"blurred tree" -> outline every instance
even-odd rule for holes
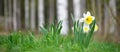
[[[31,15],[30,13],[31,17],[31,29],[34,30],[35,30],[35,24],[36,26],[35,22],[36,18],[35,20],[35,0],[31,0]]]
[[[9,5],[9,8],[8,6],[9,10],[9,20],[8,18],[9,22],[8,21],[9,24],[9,29],[12,29],[12,16],[13,18],[12,13],[12,0],[10,0],[8,1]]]
[[[4,1],[0,0],[0,15],[2,15],[2,8],[3,2]]]
[[[20,31],[21,27],[21,3],[22,1],[21,0],[17,0],[17,7],[16,11],[17,9],[16,13],[17,19],[16,18],[17,22],[17,27]]]
[[[44,16],[45,20],[44,18],[45,24],[45,28],[48,28],[49,22],[49,0],[44,0]]]
[[[80,14],[82,14],[81,11],[80,7],[81,8],[80,4],[81,2],[80,3],[81,0],[73,0],[73,2],[74,6],[73,4],[74,10],[74,14],[75,20],[77,20],[81,17]]]
[[[49,24],[50,24],[54,23],[55,13],[55,6],[54,2],[56,2],[54,0],[50,0],[49,3]]]
[[[15,32],[17,29],[17,18],[16,14],[17,10],[17,0],[13,0],[13,28]]]
[[[102,6],[101,8],[102,4],[101,0],[97,0],[96,3],[97,1],[97,5],[96,9],[97,9],[96,13],[98,13],[96,15],[98,22],[99,29],[98,34],[102,34],[102,31],[101,33],[102,29],[102,24],[101,26],[102,19],[101,21],[102,17]]]
[[[119,5],[120,1],[120,0],[116,0],[116,3],[115,3],[117,7],[117,16],[114,16],[114,18],[116,21],[116,29],[115,27],[117,37],[119,38],[120,35],[120,31],[119,33],[120,29],[119,27],[120,25],[120,3]],[[119,40],[120,40],[120,39],[119,39]]]
[[[7,4],[7,0],[4,0],[4,10],[5,22],[5,30],[8,31],[8,19],[7,21],[8,16],[8,12],[7,7],[8,9]]]
[[[57,18],[58,16],[58,21],[62,20],[63,21],[62,25],[63,27],[61,31],[62,34],[67,34],[69,29],[68,28],[68,0],[57,0],[57,16],[58,14]]]
[[[38,0],[38,20],[39,18],[38,23],[39,23],[38,26],[39,24],[38,28],[40,31],[40,27],[43,27],[45,22],[44,19],[45,19],[44,16],[44,0]]]
[[[69,32],[71,35],[72,31],[72,28],[73,24],[72,20],[71,13],[74,13],[73,8],[73,0],[68,0],[68,16],[69,26],[68,24],[69,28]]]
[[[28,29],[30,28],[29,24],[30,26],[30,19],[29,21],[30,17],[29,12],[30,14],[29,9],[29,0],[26,0],[24,1],[25,5],[25,28]]]

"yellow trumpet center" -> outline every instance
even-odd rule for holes
[[[88,27],[84,27],[83,31],[86,32],[90,31],[89,30],[89,28]]]
[[[85,22],[88,24],[91,24],[92,22],[92,16],[88,16],[85,18]]]

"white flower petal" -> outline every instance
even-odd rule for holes
[[[84,12],[83,15],[84,19],[86,16],[86,14]]]
[[[91,16],[90,12],[88,10],[87,12],[87,16]]]
[[[89,29],[89,25],[85,25],[83,26],[83,30],[85,33],[89,32],[90,28]]]
[[[79,19],[79,22],[84,22],[84,18],[80,18],[82,19]]]
[[[84,27],[85,26],[89,27],[89,24],[84,23]]]
[[[95,20],[95,18],[96,17],[92,16],[92,20]]]

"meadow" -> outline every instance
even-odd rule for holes
[[[58,43],[54,41],[58,41],[56,40],[51,39],[48,41],[49,40],[44,40],[44,38],[40,36],[34,36],[35,34],[31,32],[26,33],[18,32],[12,32],[14,33],[10,33],[9,36],[0,36],[0,52],[83,52],[80,47],[82,45],[80,45],[73,43],[72,44],[72,40],[73,38],[69,36],[65,36],[60,38],[60,41],[62,41]],[[120,44],[118,44],[107,42],[91,41],[87,49],[86,48],[84,52],[119,52],[120,50]]]
[[[73,24],[74,24],[73,27],[73,34],[71,34],[65,35],[61,34],[62,25],[62,21],[59,21],[56,25],[54,24],[50,24],[52,25],[48,28],[40,27],[41,31],[40,29],[41,34],[37,34],[37,35],[33,32],[27,32],[25,33],[21,31],[15,32],[10,33],[6,35],[0,35],[0,52],[120,52],[120,44],[115,43],[111,42],[105,42],[95,41],[93,40],[94,32],[96,32],[98,28],[97,24],[96,26],[96,21],[94,17],[91,16],[89,12],[86,13],[88,14],[84,14],[84,18],[82,18],[79,20],[75,20],[73,16],[71,15],[72,16]]]

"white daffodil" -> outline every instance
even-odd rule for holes
[[[95,18],[93,15],[92,17],[89,11],[87,11],[86,15],[84,12],[83,15],[84,18],[82,18],[78,21],[82,22],[85,22],[87,24],[91,24]]]
[[[84,32],[87,33],[88,33],[90,29],[88,24],[84,24],[83,29]]]
[[[96,23],[95,25],[94,31],[95,33],[98,29],[98,25]]]

